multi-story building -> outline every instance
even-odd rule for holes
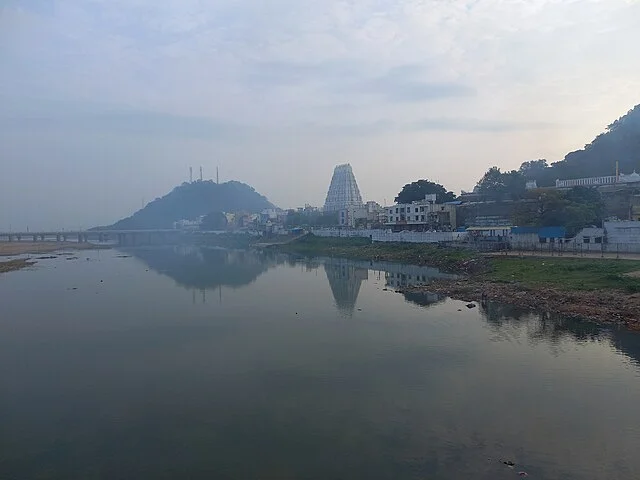
[[[413,202],[409,204],[397,204],[389,207],[385,207],[386,220],[385,225],[396,231],[401,230],[415,230],[419,231],[438,230],[453,230],[457,227],[456,220],[456,205],[452,203],[437,204],[434,197],[429,197],[424,200]]]
[[[386,223],[386,216],[385,209],[376,202],[370,201],[364,205],[358,206],[349,206],[340,210],[338,213],[338,221],[340,226],[351,227],[351,228],[359,226],[370,227]]]

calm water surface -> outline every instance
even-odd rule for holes
[[[640,336],[620,330],[524,312],[500,305],[469,309],[461,302],[417,295],[407,296],[392,291],[399,284],[422,283],[439,274],[436,270],[339,260],[297,261],[286,256],[181,247],[127,251],[80,252],[77,259],[58,258],[39,261],[33,269],[0,275],[0,479],[518,479],[523,471],[532,479],[640,479]],[[503,465],[503,459],[517,463],[514,469]]]

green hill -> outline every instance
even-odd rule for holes
[[[170,193],[147,204],[144,208],[106,228],[119,229],[159,229],[172,228],[174,222],[182,219],[193,220],[214,211],[231,212],[241,212],[257,213],[264,209],[274,207],[267,198],[257,192],[250,186],[240,182],[232,181],[220,184],[209,181],[199,181],[191,183],[185,183],[173,189]]]
[[[619,162],[620,173],[630,173],[635,170],[640,172],[640,105],[637,105],[625,115],[607,126],[606,130],[582,149],[567,154],[563,160],[553,163],[549,166],[543,167],[542,161],[536,162],[525,162],[520,170],[529,179],[535,179],[540,187],[555,185],[555,179],[565,179],[615,175],[616,161]]]

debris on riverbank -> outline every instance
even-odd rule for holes
[[[436,293],[467,302],[497,302],[534,310],[558,313],[566,316],[586,319],[604,323],[612,323],[621,324],[633,330],[640,330],[640,293],[629,294],[623,291],[610,289],[598,290],[562,290],[555,287],[538,286],[534,288],[527,287],[517,283],[500,283],[479,279],[468,278],[460,280],[439,280],[427,285],[405,287],[402,292],[423,292]]]
[[[36,263],[27,259],[18,259],[2,262],[0,262],[0,273],[4,273],[8,272],[22,269],[30,266]]]

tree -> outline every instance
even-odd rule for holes
[[[338,212],[308,212],[304,211],[300,212],[293,210],[289,210],[286,219],[285,224],[290,227],[307,226],[331,226],[338,225]]]
[[[498,167],[494,166],[489,169],[480,180],[477,185],[477,189],[479,193],[483,194],[486,198],[495,200],[514,199],[521,198],[525,192],[526,178],[519,172],[514,170],[503,173]]]
[[[516,206],[513,220],[516,225],[525,226],[564,226],[569,234],[574,235],[582,228],[592,225],[601,225],[604,208],[604,204],[597,189],[582,187],[577,187],[564,192],[553,189],[541,189],[527,193],[524,200]]]
[[[528,180],[532,180],[537,179],[548,166],[546,158],[537,160],[526,161],[522,163],[518,171],[520,173]]]
[[[605,132],[600,134],[591,142],[585,145],[584,149],[568,153],[563,160],[553,163],[550,168],[550,175],[555,179],[576,178],[615,175],[616,162],[619,162],[620,172],[629,173],[638,168],[638,158],[640,154],[640,105],[636,105],[632,110],[607,126]]]
[[[217,212],[212,212],[204,216],[200,226],[201,230],[211,231],[215,231],[224,230],[227,228],[227,218],[225,214],[219,211]]]
[[[395,199],[396,204],[397,203],[407,204],[416,201],[424,200],[426,195],[436,194],[436,200],[438,203],[442,203],[455,200],[456,197],[454,193],[446,190],[444,186],[425,179],[422,179],[404,186]]]

